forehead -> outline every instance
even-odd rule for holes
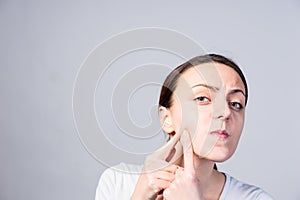
[[[191,68],[184,72],[180,78],[179,83],[178,85],[183,84],[187,85],[190,87],[192,87],[199,84],[205,84],[216,87],[221,88],[221,87],[230,88],[237,88],[241,89],[245,92],[245,88],[243,82],[237,72],[233,69],[226,65],[217,63],[205,63],[207,64],[202,64]]]

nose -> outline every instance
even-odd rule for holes
[[[225,103],[222,110],[218,110],[214,111],[215,115],[214,113],[214,118],[218,119],[227,120],[229,119],[231,115],[231,111],[228,104],[226,103]]]
[[[213,117],[216,119],[228,120],[230,118],[231,112],[229,104],[224,96],[222,97],[218,97],[220,98],[216,99],[213,105]]]

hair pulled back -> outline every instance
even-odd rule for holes
[[[174,91],[175,91],[178,80],[180,76],[181,75],[186,71],[191,68],[197,66],[201,64],[212,63],[218,63],[223,64],[233,69],[240,77],[245,87],[246,104],[247,104],[248,96],[248,88],[246,80],[244,75],[242,71],[238,65],[230,59],[224,56],[216,54],[205,54],[207,55],[203,55],[195,57],[184,63],[173,70],[167,77],[164,82],[163,87],[162,85],[159,101],[159,106],[164,106],[162,107],[170,108],[172,105],[172,96]]]

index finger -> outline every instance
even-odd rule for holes
[[[193,157],[194,153],[191,139],[187,131],[184,130],[180,139],[181,145],[182,143],[184,154],[183,152],[184,162],[184,170],[188,172],[193,172],[194,170],[194,166]]]

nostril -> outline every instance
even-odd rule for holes
[[[214,117],[214,118],[219,119],[224,117],[224,114],[218,113],[219,114],[215,114]]]

